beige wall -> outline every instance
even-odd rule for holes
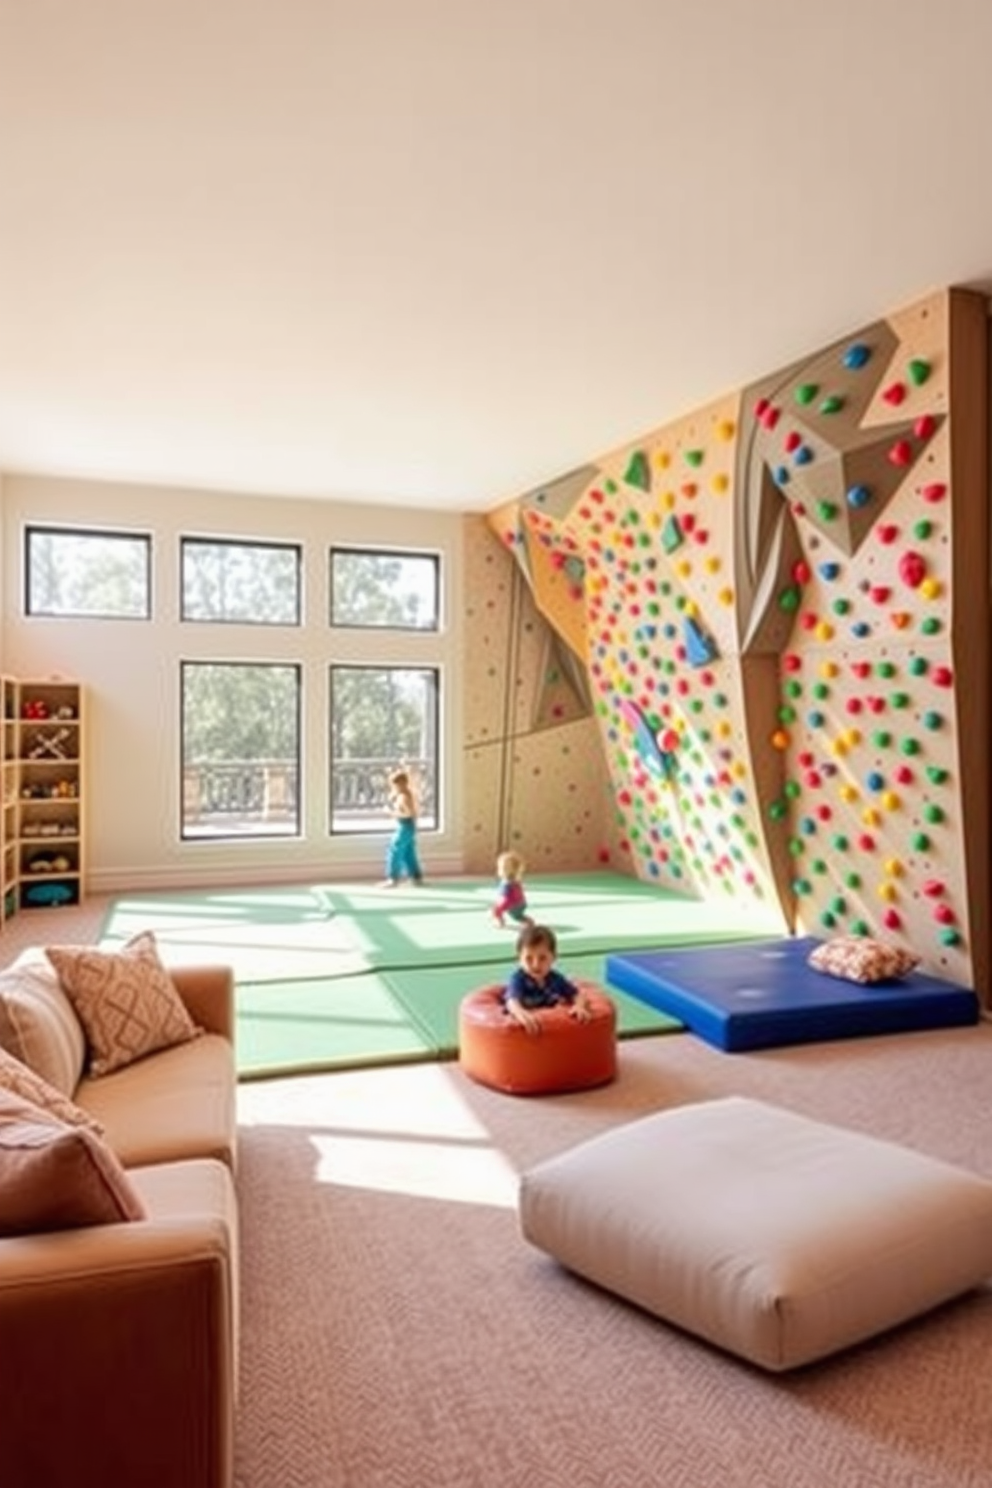
[[[440,832],[424,834],[422,849],[427,872],[459,872],[462,862],[459,822],[463,816],[461,734],[462,664],[457,632],[461,606],[461,517],[454,514],[8,475],[3,481],[0,529],[3,665],[6,672],[25,678],[59,675],[80,681],[86,688],[86,810],[88,887],[95,891],[377,875],[382,866],[386,836],[330,837],[326,757],[327,675],[331,661],[439,666],[442,678],[441,750],[443,819]],[[179,841],[180,746],[178,708],[180,661],[185,660],[299,662],[303,672],[303,834],[299,840],[204,843]],[[23,616],[21,560],[24,526],[29,523],[72,524],[148,533],[153,537],[153,619],[149,622],[37,618]],[[304,548],[304,625],[300,628],[186,624],[179,622],[179,540],[181,535],[298,541]],[[332,543],[381,545],[440,553],[444,580],[440,634],[333,633],[328,626],[328,549]]]

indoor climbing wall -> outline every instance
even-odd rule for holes
[[[506,847],[522,852],[532,872],[576,872],[602,866],[604,840],[612,841],[611,788],[591,704],[585,666],[536,606],[528,576],[508,555],[513,539],[495,538],[484,518],[465,519],[465,634],[464,861],[469,873],[494,873],[496,855]]]
[[[490,525],[541,615],[584,670],[612,788],[614,837],[605,830],[600,855],[646,879],[698,896],[727,895],[778,915],[782,926],[820,934],[876,934],[914,949],[931,971],[987,989],[989,552],[987,310],[984,296],[949,290],[867,328],[491,514]]]

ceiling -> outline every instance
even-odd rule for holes
[[[471,511],[490,508],[948,283],[992,286],[992,4],[987,0],[838,0],[816,7],[789,0],[192,0],[0,0],[0,470]]]

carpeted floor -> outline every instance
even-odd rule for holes
[[[111,904],[99,941],[108,948],[121,944],[139,930],[154,929],[164,959],[174,964],[219,960],[234,966],[237,986],[237,1040],[239,1071],[243,1076],[449,1057],[458,1051],[457,1013],[462,996],[480,985],[505,980],[514,963],[514,933],[491,923],[492,882],[479,879],[447,879],[389,890],[366,883],[121,896]],[[611,950],[747,939],[770,930],[732,905],[720,907],[678,897],[617,874],[595,874],[532,877],[527,886],[532,915],[557,930],[560,967],[572,976],[602,983],[605,957]],[[680,1030],[680,1022],[611,987],[617,1005],[619,1037]]]
[[[992,1025],[727,1056],[689,1035],[625,1041],[615,1084],[576,1095],[518,1099],[474,1085],[450,1062],[246,1083],[239,1087],[242,1365],[237,1431],[236,1488],[367,1488],[406,1483],[458,1488],[987,1488],[992,1481],[992,1428],[987,1389],[992,1290],[989,1286],[868,1344],[787,1376],[770,1376],[692,1338],[566,1272],[521,1240],[516,1213],[517,1175],[526,1167],[605,1129],[660,1109],[729,1094],[748,1095],[907,1145],[992,1178],[988,1125]]]

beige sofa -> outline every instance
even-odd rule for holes
[[[0,1482],[8,1488],[227,1488],[233,1479],[233,1417],[237,1363],[237,1220],[234,1181],[236,1143],[233,984],[230,968],[203,966],[168,971],[202,1035],[95,1079],[81,1073],[71,1099],[98,1120],[142,1201],[147,1217],[134,1221],[0,1238]],[[66,1035],[46,1013],[46,987],[60,983],[42,954],[27,951],[11,971],[29,964],[28,989],[19,991],[18,1019],[30,1022],[35,987],[39,1017],[31,1027],[33,1066],[40,1075],[66,1055],[44,1043]],[[27,1064],[23,1039],[16,1049],[0,1005],[0,1041]]]

